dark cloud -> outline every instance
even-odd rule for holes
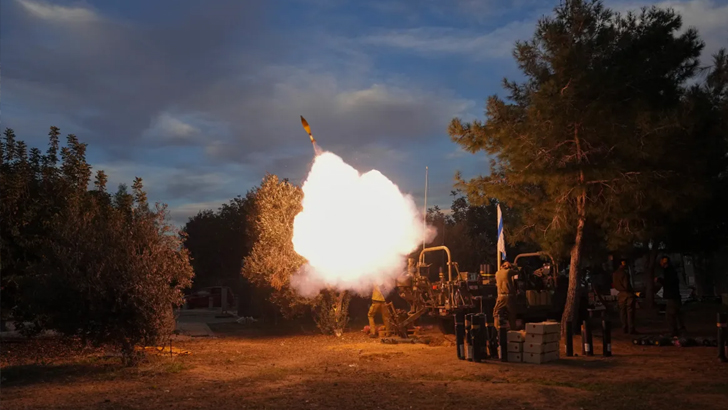
[[[421,90],[409,84],[401,85],[373,78],[364,66],[358,72],[349,65],[353,50],[336,49],[335,44],[314,36],[299,38],[296,32],[265,24],[272,11],[261,7],[265,2],[229,1],[210,3],[199,1],[166,2],[143,6],[153,10],[142,19],[116,14],[107,15],[96,9],[54,5],[32,0],[7,1],[2,14],[4,90],[16,106],[48,113],[61,112],[69,122],[88,132],[83,139],[117,157],[134,158],[134,147],[154,146],[155,136],[161,145],[182,145],[197,144],[206,148],[204,152],[214,160],[247,161],[252,153],[274,151],[287,144],[296,144],[303,135],[297,117],[302,114],[311,120],[316,132],[350,145],[351,150],[375,140],[397,144],[396,139],[411,140],[430,136],[443,129],[449,119],[469,107],[469,103],[437,90]],[[169,119],[170,112],[185,115],[204,115],[213,126],[200,127],[195,139],[188,135],[170,136],[159,130],[160,117]],[[306,45],[306,60],[286,63],[288,55],[299,57],[302,43]]]
[[[268,171],[301,183],[313,158],[309,142],[301,127],[298,115],[305,115],[323,146],[341,155],[359,170],[379,169],[400,185],[417,159],[403,154],[413,146],[422,147],[444,137],[446,124],[454,116],[472,111],[473,103],[445,90],[377,71],[367,53],[323,30],[290,23],[282,27],[277,2],[249,1],[103,1],[50,3],[38,0],[3,0],[0,16],[3,75],[3,125],[15,128],[21,137],[37,144],[46,137],[48,125],[60,125],[63,132],[73,132],[90,145],[91,160],[110,174],[110,185],[143,177],[151,199],[167,202],[176,209],[177,220],[192,212],[195,204],[209,204],[244,193]],[[316,3],[297,2],[298,7],[322,7]]]
[[[259,2],[216,1],[214,8],[202,2],[183,1],[167,2],[168,10],[177,10],[165,21],[128,21],[118,18],[111,18],[93,9],[67,7],[29,0],[3,2],[2,33],[4,91],[13,98],[13,103],[30,108],[60,111],[92,132],[85,138],[92,141],[101,140],[104,145],[128,144],[138,138],[152,123],[156,115],[208,87],[211,79],[230,76],[246,69],[246,64],[231,65],[226,62],[237,46],[243,45],[248,56],[258,59],[265,55],[262,48],[277,47],[274,36],[260,36],[256,43],[249,40],[265,29],[265,16]]]

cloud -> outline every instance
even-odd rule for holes
[[[4,91],[12,97],[15,106],[35,111],[63,111],[70,122],[79,124],[90,132],[84,139],[99,147],[116,150],[118,154],[139,143],[145,131],[156,118],[169,111],[179,111],[178,101],[192,98],[217,78],[229,78],[233,75],[250,74],[255,67],[225,58],[238,46],[244,46],[247,57],[264,62],[265,48],[276,44],[276,36],[263,36],[263,40],[251,44],[250,39],[263,32],[262,13],[254,2],[218,1],[215,7],[198,8],[191,12],[190,7],[201,3],[184,0],[172,3],[172,9],[162,17],[151,10],[147,19],[134,21],[101,15],[90,9],[79,6],[72,8],[25,1],[3,3],[2,17],[3,79]],[[53,24],[44,24],[45,20],[59,13],[63,18],[55,19]],[[39,90],[31,93],[22,91],[29,89]]]
[[[253,183],[238,175],[246,171],[238,166],[223,166],[217,167],[194,165],[179,167],[166,163],[154,164],[142,164],[130,161],[114,161],[116,162],[98,163],[92,164],[94,170],[104,170],[108,177],[108,190],[114,192],[120,183],[130,186],[136,176],[142,177],[145,190],[151,200],[172,204],[195,200],[201,198],[224,194],[231,198],[244,192]]]
[[[456,149],[450,152],[445,155],[445,158],[449,160],[461,158],[465,156],[470,155],[470,153],[462,149],[459,145]]]
[[[519,11],[519,19],[484,31],[484,25],[457,29],[452,26],[438,26],[397,29],[381,29],[366,35],[355,38],[350,43],[373,48],[383,47],[388,49],[407,52],[431,59],[439,59],[446,55],[459,56],[478,61],[510,58],[516,41],[530,39],[535,30],[537,18],[543,13],[550,14],[551,5],[547,8],[543,8],[543,3],[532,0],[520,0],[506,5],[492,0],[459,0],[453,4],[456,10],[482,22],[491,20],[496,16]],[[706,43],[705,53],[709,55],[728,44],[728,4],[720,4],[713,0],[693,0],[689,1],[665,1],[657,3],[638,1],[619,1],[606,5],[622,12],[637,10],[641,7],[655,5],[662,8],[672,8],[682,15],[685,27],[696,27]],[[529,9],[524,14],[523,9]],[[437,5],[430,5],[436,9]]]
[[[266,13],[243,2],[224,2],[191,14],[177,12],[161,23],[132,21],[102,15],[76,6],[74,13],[94,15],[95,19],[79,23],[45,27],[37,24],[38,16],[22,5],[3,13],[3,27],[8,26],[8,35],[3,34],[5,90],[17,107],[56,113],[60,105],[68,122],[86,131],[82,138],[111,157],[133,160],[140,153],[133,147],[198,145],[210,161],[246,162],[255,154],[281,152],[290,155],[305,137],[298,122],[299,114],[309,119],[317,135],[346,144],[353,150],[375,140],[395,145],[421,138],[431,138],[444,131],[448,121],[470,109],[474,104],[443,88],[427,88],[390,76],[378,76],[367,67],[365,55],[331,44],[314,50],[318,55],[293,64],[282,62],[298,52],[294,44],[281,40],[275,29],[261,25]],[[363,63],[352,67],[351,56]],[[181,2],[179,8],[184,11],[186,2]]]
[[[709,0],[694,0],[686,2],[668,1],[658,3],[657,6],[663,8],[674,8],[683,18],[684,28],[693,27],[697,28],[701,37],[706,43],[704,55],[711,55],[716,52],[722,47],[728,47],[728,2],[721,5],[715,1]]]
[[[195,216],[199,212],[205,210],[217,210],[222,204],[227,203],[230,199],[222,199],[218,200],[191,203],[175,206],[169,206],[168,211],[169,221],[175,226],[181,227],[185,225],[190,218]]]
[[[480,34],[481,30],[468,29],[464,30],[447,27],[428,27],[394,30],[384,30],[357,39],[358,42],[366,46],[385,47],[407,51],[434,58],[439,58],[444,54],[465,56],[477,60],[510,58],[516,40],[528,39],[534,30],[534,20],[512,22],[492,30],[484,34]]]
[[[366,83],[366,80],[347,78],[342,79],[331,72],[316,72],[288,66],[268,68],[267,73],[274,78],[261,78],[271,86],[256,93],[254,98],[240,98],[241,90],[228,86],[212,87],[194,102],[200,109],[204,106],[211,108],[219,120],[229,122],[233,128],[230,138],[218,140],[207,147],[208,154],[216,158],[231,161],[249,161],[251,152],[289,152],[297,147],[309,150],[307,138],[300,124],[299,116],[303,115],[312,127],[313,134],[321,144],[339,144],[355,150],[377,140],[395,146],[416,140],[423,141],[443,133],[452,117],[463,114],[475,106],[472,101],[459,98],[445,90],[424,90],[412,84]]]
[[[667,1],[656,2],[633,0],[621,0],[608,5],[616,11],[624,13],[631,11],[637,11],[641,8],[655,6],[661,8],[672,8],[683,17],[683,30],[692,27],[697,29],[706,46],[703,52],[703,56],[709,56],[716,52],[722,47],[728,47],[728,23],[728,3],[711,0]]]
[[[542,0],[513,0],[506,2],[499,0],[453,0],[454,6],[459,13],[472,19],[483,20],[501,16],[515,12],[522,12],[524,8],[529,11],[538,10],[548,10],[556,4],[552,2],[545,2]],[[546,5],[546,9],[542,8]]]
[[[150,128],[142,133],[149,138],[156,138],[171,142],[189,143],[194,141],[196,136],[200,134],[200,129],[174,116],[167,113],[161,113],[154,121]]]
[[[181,215],[188,211],[181,208],[186,202],[203,203],[209,198],[231,198],[255,185],[266,170],[297,181],[305,177],[311,161],[311,148],[299,122],[299,114],[307,117],[319,142],[362,170],[379,169],[406,190],[413,171],[419,188],[424,159],[423,152],[439,141],[447,141],[446,126],[454,116],[468,117],[477,103],[460,96],[446,84],[405,79],[406,69],[385,70],[376,66],[379,50],[340,40],[348,31],[313,30],[271,24],[271,19],[280,17],[257,2],[216,0],[215,7],[206,7],[200,0],[155,1],[155,8],[140,0],[131,0],[109,13],[103,4],[94,9],[82,2],[60,5],[34,0],[3,1],[1,47],[3,51],[3,122],[33,145],[42,146],[49,125],[60,125],[63,132],[73,132],[89,145],[89,161],[109,174],[109,191],[122,182],[130,185],[136,175],[143,177],[150,200],[166,202]],[[443,169],[443,180],[449,183],[452,171]],[[438,149],[435,156],[442,160],[442,150]]]
[[[100,20],[98,14],[89,8],[79,7],[70,7],[50,4],[45,2],[26,0],[16,0],[17,3],[34,16],[50,22],[57,22],[59,21],[71,23],[82,23]]]

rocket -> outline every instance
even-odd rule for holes
[[[302,125],[305,131],[306,131],[309,136],[314,149],[315,155],[319,155],[321,152],[311,132],[310,127],[308,123],[303,116],[300,116]]]
[[[300,116],[301,120],[301,122],[305,131],[307,132],[310,138],[312,144],[316,145],[316,142],[313,136],[312,135],[309,124],[307,122],[303,116]]]

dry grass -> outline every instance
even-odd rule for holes
[[[75,355],[71,349],[41,345],[52,341],[40,341],[3,347],[1,400],[4,409],[37,408],[86,409],[200,408],[301,409],[317,408],[454,409],[503,407],[511,409],[649,409],[669,407],[711,409],[724,409],[728,394],[728,365],[717,362],[715,348],[634,347],[628,339],[615,334],[614,357],[574,357],[547,365],[508,364],[496,362],[477,364],[457,360],[454,347],[417,345],[385,345],[352,331],[339,338],[312,334],[298,335],[287,332],[270,335],[262,329],[246,330],[228,325],[215,330],[227,329],[229,336],[213,339],[194,339],[175,345],[193,352],[188,356],[152,356],[138,368],[122,368],[116,359],[104,357],[104,352],[91,350]],[[39,355],[23,356],[29,347],[36,351],[45,349],[44,362],[38,362]]]

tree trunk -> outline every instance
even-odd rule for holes
[[[577,200],[577,210],[578,220],[575,238],[575,242],[572,248],[570,256],[569,282],[566,303],[561,322],[561,334],[562,338],[566,337],[566,324],[570,321],[573,323],[578,316],[580,296],[578,293],[580,286],[579,267],[580,263],[583,234],[586,218],[586,191],[583,191]]]
[[[711,271],[710,266],[710,258],[702,253],[695,253],[692,258],[693,262],[694,284],[697,298],[703,298],[711,294],[710,290],[710,275]],[[686,281],[687,283],[687,276]]]
[[[338,293],[338,296],[336,300],[335,311],[335,319],[337,324],[341,322],[343,311],[343,306],[344,298],[346,297],[347,291],[342,291]]]

